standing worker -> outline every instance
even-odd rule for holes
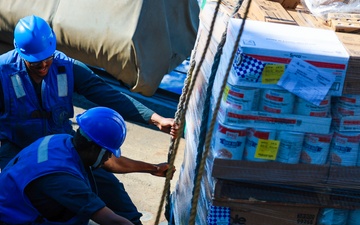
[[[0,152],[0,168],[4,168],[7,164],[20,150],[41,137],[53,134],[65,133],[70,134],[74,133],[70,120],[74,115],[72,99],[74,91],[97,105],[108,107],[116,111],[128,120],[156,125],[162,131],[169,133],[172,137],[176,137],[177,128],[172,118],[164,118],[132,98],[114,89],[84,64],[67,56],[63,53],[56,50],[56,35],[45,20],[37,16],[32,15],[20,19],[14,30],[14,49],[0,56],[0,139],[1,143]],[[126,192],[122,183],[112,174],[101,168],[94,172],[98,194],[108,207],[116,213],[128,219],[137,225],[142,224],[140,220],[141,214],[137,209]],[[165,177],[169,167],[167,163],[154,164],[133,160],[125,157],[121,157],[116,160],[123,173],[134,172],[143,172]]]
[[[112,165],[115,159],[120,157],[121,152],[120,147],[126,138],[126,126],[122,117],[115,111],[105,107],[95,107],[77,116],[79,127],[74,136],[67,134],[58,134],[46,136],[38,140],[21,151],[0,174],[0,182],[2,186],[0,190],[0,223],[11,224],[88,224],[90,219],[100,224],[110,224],[133,225],[130,221],[112,212],[105,204],[92,190],[87,174],[89,170],[96,169],[101,166],[110,172],[118,172]]]

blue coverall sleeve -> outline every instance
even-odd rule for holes
[[[113,109],[120,113],[124,118],[126,120],[148,124],[152,115],[155,112],[138,101],[131,97],[117,90],[104,81],[101,77],[96,74],[91,70],[83,63],[79,61],[75,60],[73,69],[74,75],[74,91],[79,94],[83,96],[88,100],[100,106],[108,107]]]

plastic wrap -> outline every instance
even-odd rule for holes
[[[358,0],[302,0],[302,5],[306,7],[310,12],[316,16],[326,19],[328,13],[360,13],[360,1]]]
[[[357,224],[360,210],[359,180],[360,174],[359,144],[360,140],[360,119],[357,115],[360,106],[359,95],[324,96],[324,101],[317,105],[291,97],[281,103],[273,101],[286,98],[287,92],[278,92],[281,88],[273,88],[274,92],[266,91],[268,86],[260,83],[250,86],[246,84],[262,79],[255,74],[265,68],[249,69],[248,64],[245,73],[235,66],[246,67],[240,63],[231,62],[232,69],[225,90],[220,90],[230,58],[235,38],[229,38],[229,32],[221,57],[215,79],[210,101],[212,107],[208,115],[213,115],[218,96],[222,96],[218,117],[213,131],[209,154],[206,160],[205,171],[202,175],[201,191],[197,208],[196,224],[221,225],[245,224],[249,225],[332,224]],[[211,68],[226,16],[220,13],[218,20],[219,27],[216,27],[198,77],[190,101],[186,119],[187,123],[186,148],[185,157],[177,187],[173,194],[175,224],[179,225],[188,224],[192,193],[196,153],[199,142],[201,116]],[[197,53],[195,59],[199,62],[205,45],[209,27],[209,17],[206,22],[201,21],[198,37]],[[230,78],[239,72],[249,76],[247,80]],[[282,42],[288,44],[288,49],[293,50],[293,42]],[[202,12],[212,12],[206,5]],[[252,39],[248,38],[242,41],[250,43]],[[270,71],[275,75],[277,66]],[[243,62],[241,57],[233,61]],[[269,49],[264,49],[263,53],[268,53]],[[246,129],[246,138],[242,135]],[[239,31],[235,28],[232,32]]]

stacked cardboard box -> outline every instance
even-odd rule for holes
[[[290,24],[288,21],[294,21],[297,26],[310,27],[337,31],[339,38],[347,50],[350,57],[348,64],[349,66],[347,70],[342,94],[360,94],[360,91],[357,84],[359,83],[359,69],[358,69],[360,53],[358,44],[360,37],[358,33],[359,28],[358,21],[359,14],[337,13],[329,14],[329,18],[328,20],[315,16],[300,4],[294,4],[298,7],[291,7],[287,8],[286,6],[274,3],[267,3],[267,6],[271,4],[271,7],[261,7],[261,5],[266,5],[259,0],[251,2],[252,5],[260,5],[259,7],[250,7],[249,15],[248,19],[264,21],[268,21],[265,16],[261,18],[258,16],[250,16],[253,15],[275,15],[271,22],[284,23]],[[240,18],[244,16],[245,5],[243,5],[238,14]],[[344,20],[349,21],[357,21],[352,23],[347,25],[344,22],[341,26],[339,23]],[[265,0],[264,0],[264,2],[270,2]],[[259,9],[261,13],[257,12]],[[338,25],[334,25],[335,22]]]
[[[350,56],[345,83],[344,84],[344,88],[343,93],[346,94],[360,94],[360,88],[359,90],[360,80],[360,34],[345,33],[337,32],[336,33],[339,39],[347,50]]]
[[[230,224],[239,224],[239,221],[245,224],[289,225],[302,224],[318,224],[318,216],[321,208],[334,207],[352,209],[356,207],[360,207],[360,202],[356,199],[343,197],[339,198],[340,194],[344,195],[345,192],[337,193],[335,191],[331,194],[322,192],[318,190],[302,188],[304,189],[295,188],[287,185],[278,186],[244,182],[236,182],[222,179],[218,179],[215,189],[213,203],[219,207],[230,207]],[[329,225],[334,223],[325,223]],[[346,193],[350,196],[353,194]]]
[[[213,148],[206,160],[205,172],[202,177],[199,201],[197,208],[196,224],[245,224],[249,225],[296,224],[316,224],[320,210],[324,208],[335,208],[352,210],[360,207],[360,201],[357,193],[359,188],[359,181],[352,178],[360,176],[360,171],[358,167],[344,167],[327,164],[323,165],[303,164],[290,164],[270,161],[264,162],[257,162],[217,158]],[[195,47],[196,53],[191,57],[199,64],[204,53],[205,55],[203,63],[197,65],[200,71],[195,82],[195,89],[190,100],[186,119],[187,123],[186,138],[187,144],[183,166],[177,186],[172,196],[175,224],[187,224],[189,219],[189,211],[191,207],[191,199],[196,162],[202,116],[207,92],[209,76],[212,72],[218,47],[222,40],[224,32],[227,32],[226,41],[220,61],[212,91],[210,115],[214,113],[214,107],[219,96],[223,95],[220,90],[233,48],[225,45],[231,40],[234,44],[236,28],[231,35],[230,16],[236,1],[223,1],[217,16],[213,33],[210,34],[210,27],[215,9],[215,2],[208,2],[200,15],[201,23],[199,28],[198,39]],[[229,108],[225,108],[220,114],[218,121],[235,127],[240,126],[266,128],[272,125],[261,123],[261,120],[273,123],[277,130],[282,130],[302,132],[328,133],[332,125],[330,117],[320,118],[304,117],[293,114],[280,114],[251,111],[241,111]],[[300,12],[294,6],[285,9],[285,1],[278,1],[270,2],[262,0],[253,0],[250,14],[251,20],[259,20],[267,23],[282,24],[296,27],[301,20],[307,27],[320,28],[325,31],[314,30],[314,34],[308,33],[307,39],[319,32],[324,34],[317,41],[326,49],[326,43],[329,51],[336,49],[336,52],[344,52],[342,44],[336,41],[327,42],[330,34],[333,41],[336,37],[330,27],[310,14],[306,13],[302,7]],[[327,62],[345,65],[345,67],[337,68],[334,74],[340,75],[339,88],[335,95],[341,95],[345,92],[352,93],[352,87],[348,87],[350,82],[347,68],[355,67],[354,59],[345,54],[331,58],[332,53],[328,51],[322,55],[312,56],[312,61],[321,61],[321,57],[325,57]],[[293,48],[300,47],[304,43],[290,27],[288,35],[294,34],[293,40],[297,40],[298,46],[288,40],[281,40]],[[284,125],[287,116],[292,116],[291,120],[303,127],[299,128]],[[263,48],[260,53],[268,56],[267,61],[275,53]],[[248,48],[240,46],[243,51],[254,56],[253,48]],[[243,5],[235,18],[241,18],[245,9]],[[241,80],[240,84],[250,87],[255,85]],[[209,35],[211,36],[208,50],[205,49]],[[351,118],[343,118],[343,127],[348,125],[345,121]],[[261,83],[254,87],[265,88]],[[259,22],[250,22],[250,27]],[[310,49],[316,52],[317,45]],[[262,4],[275,7],[261,7]],[[277,88],[272,84],[266,84],[270,87]],[[292,15],[302,15],[296,19]],[[283,49],[282,54],[287,51]],[[264,31],[258,29],[254,31]],[[235,82],[230,84],[239,84]],[[214,131],[214,140],[216,136]]]
[[[215,159],[212,172],[213,176],[218,179],[223,179],[254,183],[259,183],[271,185],[294,185],[287,188],[302,189],[306,187],[316,188],[323,191],[322,199],[332,198],[333,195],[338,196],[331,191],[339,188],[349,190],[358,190],[359,183],[352,178],[359,176],[360,168],[356,167],[348,167],[336,166],[328,164],[324,165],[286,164],[275,162],[252,162],[240,160]],[[327,30],[312,30],[307,33],[307,28],[300,28],[299,31],[303,34],[309,34],[301,41],[296,39],[302,36],[286,25],[279,25],[287,29],[290,34],[282,32],[278,32],[275,24],[268,25],[260,28],[257,21],[247,21],[245,24],[245,29],[240,43],[240,47],[243,52],[264,62],[279,63],[283,63],[286,58],[287,54],[295,52],[299,57],[307,54],[307,46],[314,46],[305,39],[311,39],[313,34],[318,39],[318,46],[330,44],[324,48],[325,54],[321,55],[321,49],[316,49],[312,47],[309,52],[313,51],[318,54],[312,59],[317,61],[321,61],[321,57],[325,57],[324,62],[338,64],[347,64],[346,54],[344,54],[344,58],[330,59],[331,53],[327,49],[331,47],[338,53],[345,50],[339,41],[337,46],[337,39],[334,32]],[[261,112],[241,111],[237,109],[228,110],[222,117],[220,121],[226,124],[248,126],[254,126],[258,128],[271,128],[279,130],[310,132],[317,132],[321,133],[321,126],[318,125],[322,118],[312,118],[309,123],[314,127],[304,124],[303,130],[297,130],[296,127],[291,127],[283,121],[275,126],[272,119],[270,126],[265,126],[258,117],[264,118],[265,114]],[[320,204],[313,202],[305,207],[297,202],[291,204],[285,198],[272,203],[273,204],[286,205],[297,209],[296,213],[301,214],[301,211],[308,207],[319,210],[322,208],[334,208],[351,209],[358,207],[359,197],[353,192],[347,192],[346,198],[340,198],[342,203],[329,201],[324,201]],[[248,82],[244,80],[231,81],[232,75],[231,73],[229,79],[232,85],[239,84],[247,86],[254,86],[263,87],[270,86],[272,84]],[[255,192],[251,197],[256,199],[261,202],[267,202],[261,206],[271,210],[271,201],[263,198]],[[276,217],[274,220],[270,220],[270,224],[275,223],[282,220],[282,224],[296,224],[295,216],[290,221],[287,217],[280,218]],[[229,30],[226,44],[234,40],[230,31],[239,30],[234,28],[232,22],[240,23],[241,20],[236,20],[230,19]],[[261,218],[262,224],[269,223],[268,213],[264,213],[263,217],[257,215],[256,218]],[[228,193],[221,198],[222,202],[226,199],[231,200],[237,199]],[[251,201],[242,198],[241,205],[247,201],[247,207],[252,208]],[[219,201],[219,196],[215,195],[212,202],[217,205]],[[278,118],[286,120],[288,115],[284,114],[279,114]],[[335,67],[334,74],[340,75],[339,67]],[[231,210],[237,211],[234,201],[232,202]],[[351,117],[345,117],[341,120],[348,121],[355,118]],[[280,46],[284,43],[290,50],[284,49]],[[216,187],[222,189],[221,184],[215,186],[215,193],[217,193]],[[307,55],[305,59],[311,62],[311,56]],[[302,190],[299,194],[306,196],[306,192]],[[223,59],[228,63],[226,60],[227,55],[224,52]],[[272,50],[272,48],[279,50],[282,49],[281,53]],[[341,95],[341,92],[333,92],[334,95]],[[335,42],[330,42],[330,37],[334,38]],[[343,122],[343,126],[348,126],[348,123]],[[350,201],[347,199],[355,199],[355,202]],[[267,42],[275,42],[271,44],[266,45]],[[301,45],[306,41],[306,47]],[[327,35],[321,36],[322,31]],[[283,34],[280,38],[276,34]],[[286,39],[287,35],[293,39]],[[332,190],[327,194],[325,190]],[[299,120],[301,116],[295,115]],[[297,42],[297,47],[292,44]],[[279,58],[283,60],[271,60]],[[351,176],[345,176],[345,174],[351,174]],[[218,206],[224,206],[223,202]],[[218,71],[225,71],[223,68]],[[278,54],[283,54],[280,58]],[[327,67],[327,71],[332,70]],[[345,68],[342,73],[345,74]],[[315,219],[312,224],[316,223]],[[272,34],[269,38],[268,34]],[[299,52],[295,51],[299,48]],[[268,33],[265,32],[269,29]]]
[[[327,22],[332,29],[339,32],[354,33],[359,33],[360,31],[360,24],[359,20],[360,18],[360,14],[342,13],[328,13],[327,20]]]
[[[266,0],[252,0],[250,4],[248,16],[248,18],[253,20],[269,22],[286,24],[297,25],[296,21],[294,20],[279,2],[275,2]],[[250,2],[249,0],[245,0],[242,5],[239,12],[241,17],[243,18],[246,7],[249,3]]]

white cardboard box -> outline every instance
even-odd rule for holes
[[[280,114],[264,112],[256,111],[240,111],[230,107],[228,108],[224,107],[219,109],[219,121],[227,125],[258,128],[265,129],[269,129],[285,131],[302,132],[314,133],[323,134],[329,134],[331,127],[331,121],[332,121],[330,117],[314,117],[291,114]]]
[[[360,116],[347,116],[333,115],[332,120],[332,126],[336,129],[341,132],[347,132],[345,131],[354,132],[359,132],[360,130]]]
[[[319,68],[321,71],[330,73],[336,76],[335,82],[330,90],[330,94],[334,96],[341,96],[343,88],[349,56],[346,50],[337,37],[334,31],[314,28],[264,22],[260,21],[246,20],[244,29],[239,43],[239,47],[244,54],[259,60],[267,64],[283,64],[286,66],[295,57],[305,61]],[[227,37],[226,43],[224,47],[223,60],[228,63],[235,44],[235,41],[241,26],[242,19],[235,19],[231,18],[229,22]],[[280,88],[275,84],[271,84],[261,83],[261,79],[256,83],[237,79],[236,74],[231,73],[229,77],[229,83],[236,85],[242,85],[266,88]]]

